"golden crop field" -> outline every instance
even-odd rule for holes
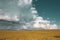
[[[0,30],[0,40],[60,40],[60,30]]]

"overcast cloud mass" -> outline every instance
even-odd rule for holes
[[[31,28],[31,30],[36,29],[38,30],[43,29],[58,29],[57,25],[55,24],[51,24],[51,21],[43,18],[44,17],[38,16],[38,13],[35,7],[32,6],[32,0],[0,0],[0,19],[7,20],[8,21],[12,21],[13,22],[13,21],[17,23],[5,22],[5,21],[0,22],[0,29],[11,29],[15,30],[26,29],[30,30]]]

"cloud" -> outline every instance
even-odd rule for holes
[[[33,8],[30,9],[34,11],[32,11],[30,12],[34,14],[38,12]]]
[[[43,17],[36,17],[35,21],[34,22],[33,27],[40,28],[48,29],[47,28],[48,24],[50,24],[50,21],[44,20]]]
[[[38,13],[36,9],[33,7],[30,9],[32,10],[31,13],[32,11],[34,21],[32,22],[34,22],[32,26],[33,28],[37,28],[40,29],[38,28],[49,29],[58,29],[57,24],[52,24],[51,25],[52,21],[47,21],[49,20],[42,18],[44,17],[38,16],[37,12]]]
[[[51,24],[51,21],[46,20],[48,19],[43,19],[43,17],[39,16],[37,16],[37,10],[36,9],[32,7],[31,9],[32,11],[31,12],[33,16],[33,21],[30,22],[32,23],[25,24],[23,28],[25,27],[25,29],[41,29],[39,28],[46,29],[58,29],[56,24]],[[27,25],[28,25],[28,26],[27,27]]]
[[[30,5],[32,2],[32,0],[19,0],[18,2],[18,6],[24,5],[22,6],[26,5]]]
[[[2,9],[0,9],[0,20],[2,18],[8,20],[14,19],[12,20],[17,21],[19,21],[20,24],[17,26],[16,25],[13,27],[9,27],[11,26],[6,27],[6,29],[13,29],[17,30],[24,29],[29,29],[27,30],[32,29],[30,30],[37,29],[42,29],[40,28],[45,29],[58,29],[57,26],[57,24],[51,24],[51,21],[47,21],[49,20],[42,18],[44,17],[38,16],[38,13],[35,7],[31,7],[32,3],[32,0],[18,0],[18,2],[16,3],[18,3],[16,7],[15,3],[16,5],[15,1],[9,3],[7,7],[6,5],[8,4],[4,5],[2,6],[4,6],[2,11]],[[7,3],[7,2],[6,1],[6,3]],[[9,7],[9,5],[10,5],[10,6]],[[17,8],[17,6],[18,6],[18,7]],[[5,9],[5,7],[6,7],[6,8]],[[18,10],[18,8],[19,8],[19,9]],[[3,17],[3,15],[4,15],[4,16]],[[49,18],[48,17],[48,19],[49,19]],[[7,25],[7,24],[6,23],[6,25]],[[4,27],[3,28],[4,30]],[[0,29],[1,29],[1,28],[0,27]]]
[[[40,18],[36,18],[33,25],[34,28],[38,28],[49,29],[57,29],[57,25],[55,24],[50,24],[51,22],[47,20],[45,20],[41,17],[42,18],[38,17]]]
[[[32,2],[32,0],[24,0],[24,3],[27,4],[31,4]]]
[[[50,24],[50,21],[46,20],[44,20],[44,19],[39,17],[40,19],[37,18],[33,21],[31,23],[25,24],[23,28],[21,29],[25,28],[23,29],[33,29],[31,30],[36,29],[41,29],[39,28],[46,29],[58,29],[56,24]],[[34,24],[31,24],[32,23]]]
[[[15,15],[12,17],[9,15],[7,15],[11,13],[8,13],[4,12],[1,8],[0,10],[0,19],[6,20],[9,21],[19,21],[18,17],[19,16]]]
[[[56,24],[52,24],[54,25],[50,25],[49,29],[58,29]]]

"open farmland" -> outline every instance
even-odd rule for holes
[[[0,40],[60,40],[60,30],[0,30]]]

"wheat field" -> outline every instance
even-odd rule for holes
[[[60,30],[0,30],[0,40],[60,40]]]

